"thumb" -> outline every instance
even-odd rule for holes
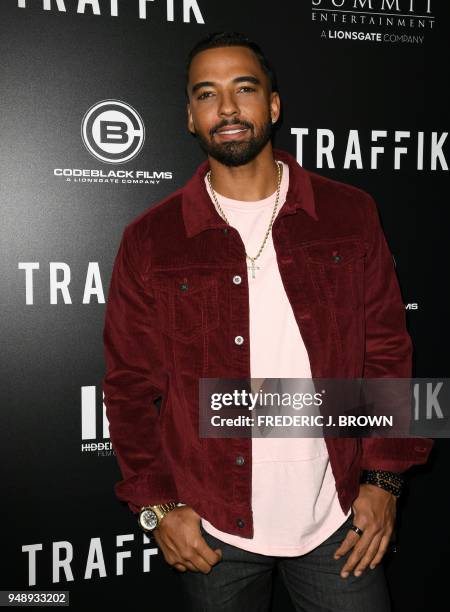
[[[222,558],[222,550],[219,548],[215,549],[214,551],[218,556],[220,561]]]

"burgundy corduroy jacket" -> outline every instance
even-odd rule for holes
[[[253,536],[251,497],[251,438],[200,438],[198,434],[198,377],[225,378],[250,378],[248,272],[244,245],[237,230],[226,223],[214,208],[205,188],[204,177],[209,165],[207,159],[185,186],[143,212],[124,228],[110,283],[103,336],[106,368],[103,385],[111,438],[123,479],[115,484],[115,493],[136,514],[142,505],[181,500],[221,530],[249,538]],[[289,164],[290,189],[271,229],[281,277],[309,356],[313,378],[411,377],[412,342],[406,328],[405,311],[391,254],[381,227],[376,205],[371,196],[357,188],[334,181],[303,169],[291,154],[275,148],[275,157]],[[425,464],[434,441],[427,438],[337,438],[325,437],[341,507],[345,513],[358,494],[361,469],[381,469],[402,472],[415,464]],[[161,411],[153,402],[162,396]],[[232,282],[237,274],[243,282]]]

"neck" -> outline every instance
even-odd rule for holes
[[[278,174],[271,144],[270,141],[259,154],[256,158],[244,165],[235,167],[222,164],[210,156],[209,161],[211,172],[211,182],[214,190],[226,197],[242,201],[254,201],[263,199],[271,195],[276,190]]]

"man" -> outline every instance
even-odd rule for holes
[[[390,254],[372,197],[362,191],[303,170],[290,153],[272,148],[273,127],[280,117],[280,100],[274,72],[259,47],[239,33],[214,33],[196,45],[188,58],[186,90],[188,127],[208,156],[187,185],[143,213],[125,228],[112,273],[104,330],[106,370],[104,391],[111,438],[123,477],[114,490],[139,518],[142,528],[153,533],[166,561],[177,570],[193,610],[235,611],[268,609],[273,567],[278,566],[297,610],[389,610],[389,600],[381,562],[393,532],[402,471],[427,460],[433,442],[427,439],[363,438],[199,438],[198,378],[298,377],[371,378],[411,377],[411,340],[406,329],[404,307]],[[152,401],[163,397],[159,414]]]

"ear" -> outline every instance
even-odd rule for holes
[[[189,131],[193,134],[195,134],[195,127],[189,102],[188,104],[187,102],[187,126]]]
[[[271,92],[270,97],[270,111],[272,119],[272,123],[275,124],[278,120],[280,115],[281,103],[280,98],[278,92]]]

